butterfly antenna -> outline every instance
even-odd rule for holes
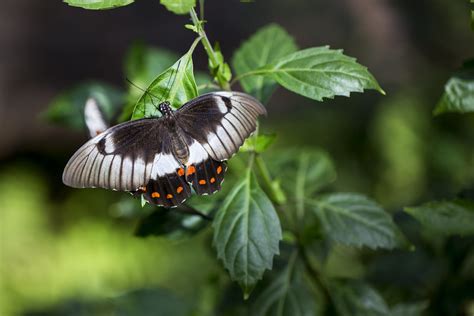
[[[158,99],[158,97],[152,93],[147,89],[144,89],[140,87],[127,78],[126,77],[126,81],[133,86],[141,91],[145,93],[145,99],[147,94],[148,95],[149,95],[151,102],[156,109],[158,110],[158,106],[153,102],[153,97],[157,99]],[[144,109],[144,115],[146,115],[146,109]]]
[[[126,81],[133,86],[141,91],[150,95],[156,98],[157,100],[158,98],[158,97],[152,93],[147,89],[144,89],[137,85],[127,78],[126,77]]]
[[[165,98],[163,99],[165,100],[161,100],[160,103],[163,101],[167,101],[168,97],[169,99],[170,87],[172,87],[173,86],[176,80],[177,74],[178,73],[180,68],[181,60],[178,61],[177,69],[175,73],[173,72],[171,76],[169,77],[166,89],[167,89],[167,93]],[[173,80],[170,86],[170,82],[173,77]]]

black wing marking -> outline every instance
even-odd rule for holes
[[[166,207],[174,207],[184,202],[187,198],[191,196],[191,190],[189,185],[186,181],[184,168],[179,168],[175,173],[169,174],[159,178],[157,180],[151,179],[146,186],[137,191],[139,193],[143,193],[145,198],[149,203],[159,205]]]
[[[99,187],[116,190],[134,191],[148,183],[150,179],[157,179],[176,172],[181,166],[171,152],[171,141],[167,127],[160,119],[141,119],[120,124],[112,127],[88,141],[70,159],[63,172],[63,181],[66,185],[79,188],[92,187]]]
[[[208,159],[204,161],[197,164],[188,166],[186,172],[186,180],[191,183],[193,187],[195,192],[199,195],[213,194],[221,189],[221,183],[223,182],[225,173],[227,169],[227,166],[225,162],[217,161],[212,159]]]
[[[177,111],[177,122],[180,127],[190,138],[195,140],[200,143],[207,153],[215,160],[221,161],[228,159],[239,150],[240,147],[256,128],[256,122],[259,115],[266,114],[266,110],[260,102],[251,96],[240,92],[233,92],[221,91],[205,94],[187,103]]]

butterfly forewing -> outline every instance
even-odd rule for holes
[[[177,111],[177,122],[184,132],[200,143],[209,155],[215,160],[221,161],[231,158],[238,150],[245,140],[256,128],[256,122],[259,115],[266,114],[266,110],[261,103],[251,96],[238,92],[216,92],[203,95],[189,102]]]
[[[171,153],[163,150],[169,140],[166,133],[156,119],[144,119],[120,124],[110,128],[87,142],[75,153],[66,166],[63,175],[63,181],[66,185],[77,188],[94,187],[99,187],[116,190],[132,191],[146,184],[152,176],[174,172],[180,165]],[[161,168],[153,168],[154,164],[159,161],[164,162]]]

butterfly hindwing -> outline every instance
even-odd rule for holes
[[[208,159],[196,164],[188,166],[186,172],[186,180],[191,183],[194,190],[198,195],[213,194],[221,189],[221,185],[224,179],[224,175],[227,169],[227,166],[225,162],[217,161],[210,158]]]
[[[149,203],[159,205],[166,207],[174,207],[184,202],[187,198],[191,196],[191,190],[189,185],[186,181],[184,168],[179,167],[174,173],[167,174],[156,179],[150,179],[147,185],[138,191],[143,193],[145,198]]]
[[[94,98],[89,98],[86,103],[84,109],[84,117],[87,128],[89,132],[90,137],[94,137],[104,132],[109,127],[101,110],[97,102]]]

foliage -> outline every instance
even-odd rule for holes
[[[145,117],[156,117],[161,115],[157,108],[156,100],[154,101],[155,96],[162,96],[157,100],[160,102],[165,99],[170,102],[171,106],[176,109],[182,105],[187,101],[192,99],[198,96],[197,87],[193,71],[192,54],[198,42],[196,40],[188,52],[184,55],[173,65],[160,74],[149,86],[137,101],[132,115],[132,119],[137,119]]]
[[[232,60],[232,64],[238,77],[253,70],[258,69],[272,63],[285,56],[296,51],[297,47],[292,37],[282,28],[276,24],[272,24],[262,28],[241,45],[239,49],[235,52]],[[253,95],[262,102],[266,103],[273,92],[276,88],[276,82],[270,76],[248,76],[240,79],[240,83],[245,92]]]
[[[377,204],[363,196],[358,194],[349,194],[339,193],[326,195],[309,202],[312,210],[318,218],[328,237],[335,241],[348,245],[361,246],[367,246],[374,249],[378,247],[391,249],[401,245],[400,233],[389,215]]]
[[[160,0],[160,3],[164,5],[168,10],[176,14],[188,14],[191,9],[196,5],[196,0]]]
[[[135,205],[130,213],[142,217],[135,232],[137,236],[162,236],[178,238],[193,236],[210,228],[216,257],[221,260],[231,279],[239,284],[253,315],[420,315],[432,302],[406,302],[403,296],[387,303],[382,292],[359,273],[346,272],[363,263],[362,254],[384,258],[382,251],[405,251],[413,241],[405,223],[400,224],[379,204],[363,194],[331,192],[336,176],[336,167],[328,153],[321,149],[286,149],[271,153],[271,146],[276,138],[275,134],[263,134],[258,130],[246,141],[239,154],[231,162],[224,190],[213,197],[195,197],[175,210],[160,209],[145,211]],[[96,84],[74,88],[54,101],[46,115],[50,120],[80,129],[81,109],[86,97],[95,97],[111,118],[121,111],[120,120],[160,116],[157,105],[166,99],[176,109],[206,90],[228,90],[237,83],[244,91],[255,96],[271,111],[270,96],[279,86],[311,100],[320,101],[370,89],[386,94],[367,68],[341,51],[324,46],[299,49],[292,37],[280,25],[270,24],[260,29],[238,48],[232,58],[231,69],[217,43],[212,44],[206,35],[204,19],[195,12],[195,0],[160,0],[161,4],[175,14],[189,14],[193,23],[185,27],[195,33],[196,39],[182,57],[162,49],[136,45],[130,50],[125,62],[125,73],[132,83],[125,92],[108,89]],[[426,231],[438,234],[444,243],[452,235],[471,236],[474,232],[474,221],[471,201],[454,200],[450,202],[430,202],[417,207],[405,208],[405,212],[416,219]],[[472,111],[470,69],[465,69],[451,79],[435,112],[440,113],[451,111],[463,112]],[[128,4],[133,1],[79,1],[67,0],[69,4],[88,9],[104,9]],[[208,56],[208,75],[194,75],[193,54],[200,43]],[[379,128],[393,128],[394,133],[412,134],[407,117],[387,119]],[[227,298],[219,289],[229,285],[216,282],[209,286],[216,306]],[[387,148],[387,160],[407,161],[403,155],[392,158],[399,148]],[[333,267],[333,257],[346,258],[342,267]],[[405,147],[410,149],[419,146],[414,136]],[[387,190],[407,183],[396,179],[396,183]]]
[[[87,99],[94,98],[97,102],[105,117],[108,121],[112,121],[113,117],[122,105],[123,99],[123,93],[118,89],[108,84],[99,82],[87,82],[77,86],[72,89],[57,96],[51,103],[48,110],[42,116],[50,121],[76,129],[85,129],[84,110],[84,105]]]
[[[435,233],[445,235],[474,235],[474,205],[471,201],[465,200],[454,200],[456,201],[430,202],[417,207],[409,207],[405,208],[405,211],[417,219],[424,226]]]
[[[134,0],[63,0],[69,5],[86,9],[98,10],[109,9],[128,5],[134,2]]]
[[[465,63],[462,69],[453,75],[446,84],[444,93],[434,111],[434,114],[439,114],[447,112],[457,112],[459,113],[474,112],[474,59]]]
[[[218,258],[222,259],[225,267],[229,270],[232,279],[238,281],[244,291],[244,296],[248,297],[257,282],[263,275],[264,269],[271,269],[273,256],[279,253],[279,242],[282,237],[281,228],[278,217],[272,203],[260,187],[254,174],[249,170],[242,180],[237,184],[224,201],[220,211],[218,212],[213,224],[214,230],[214,244],[217,250]]]

